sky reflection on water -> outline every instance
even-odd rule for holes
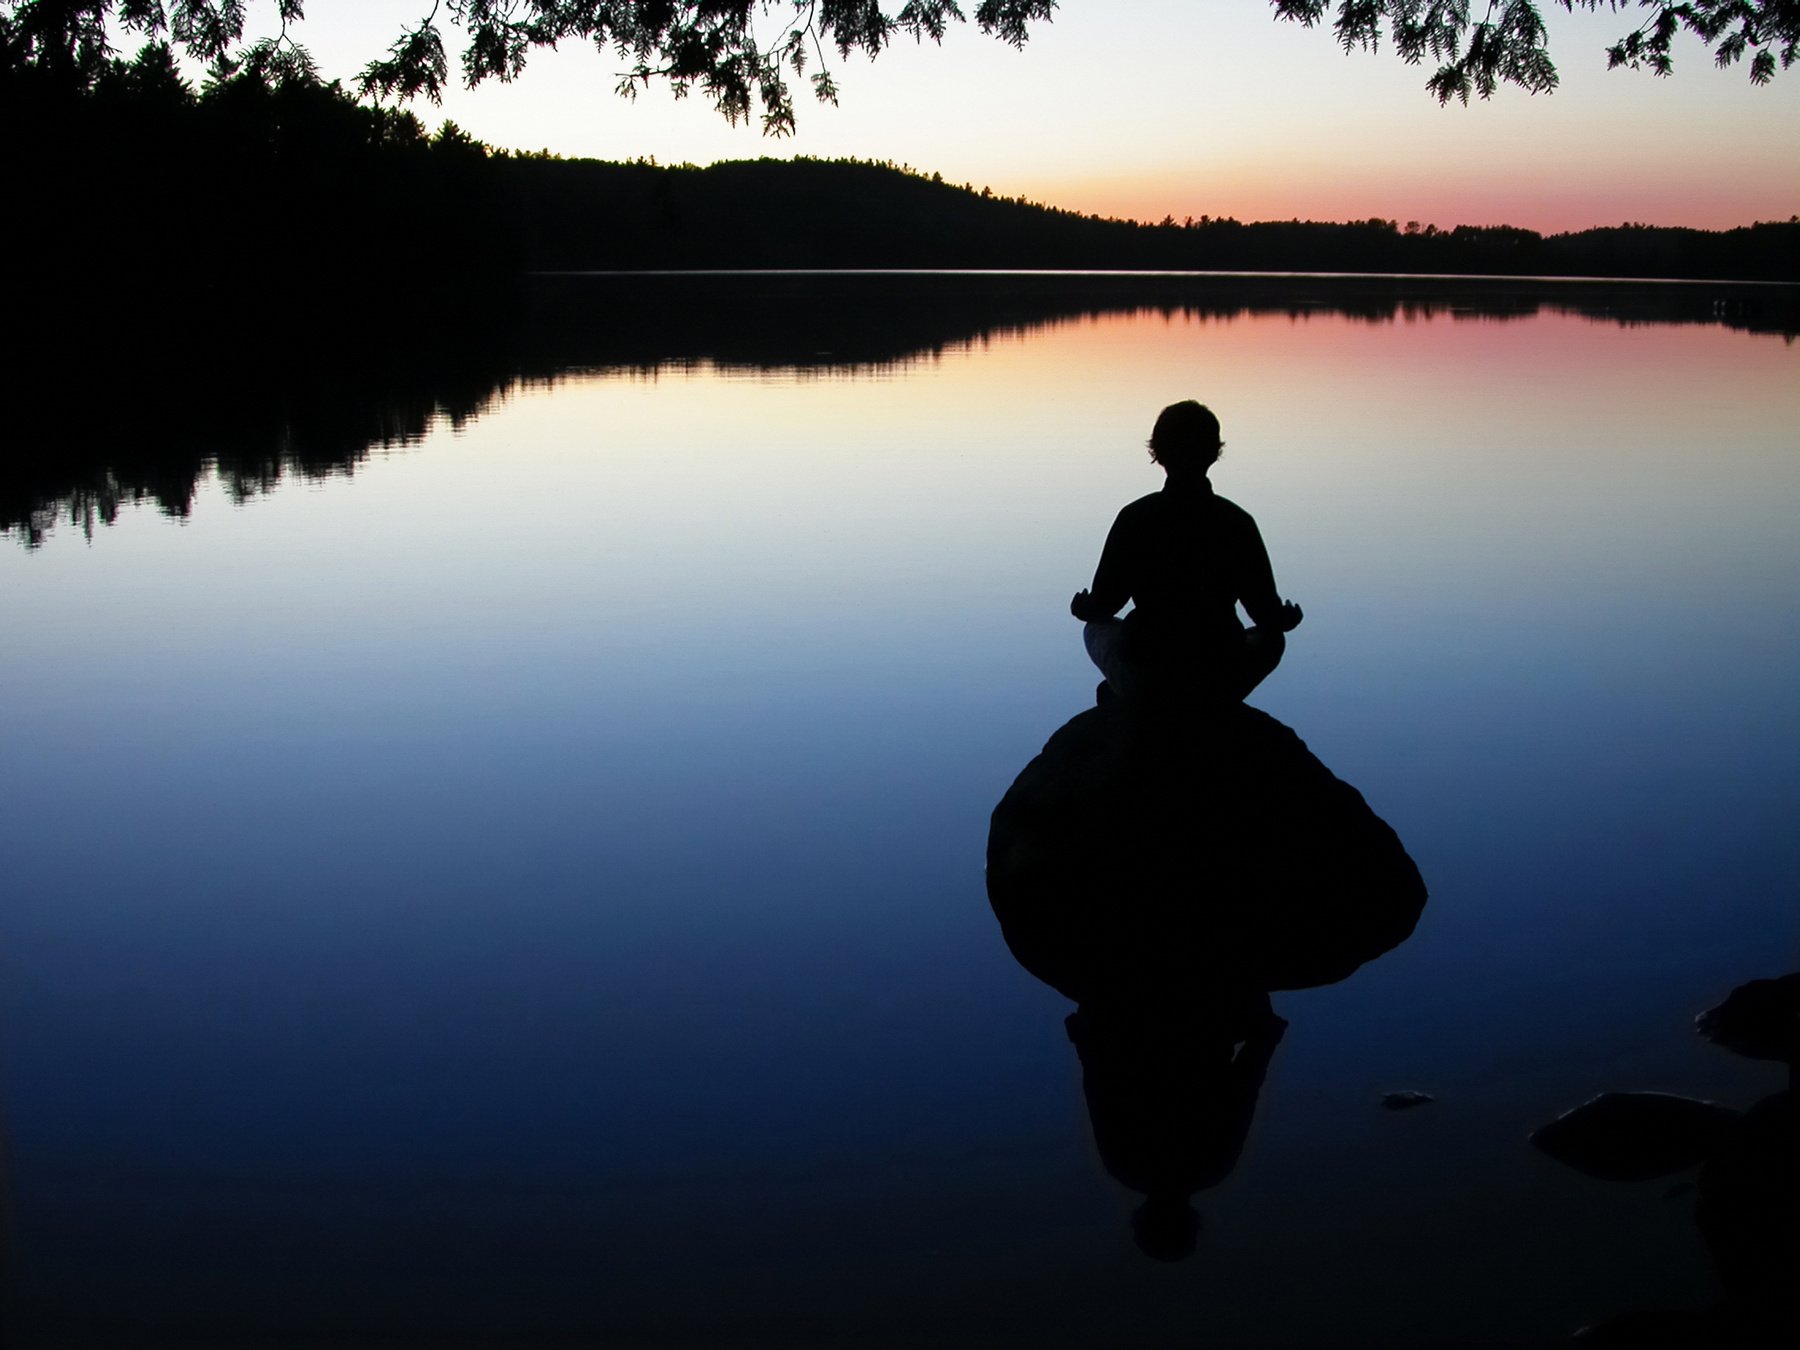
[[[1210,319],[1149,314],[1079,319],[852,379],[692,370],[570,377],[334,479],[235,504],[207,488],[183,525],[137,509],[95,536],[0,552],[0,695],[10,767],[0,817],[9,881],[2,945],[17,1316],[29,1344],[309,1340],[344,1326],[423,1343],[453,1328],[483,1343],[561,1336],[650,1344],[1292,1341],[1554,1334],[1637,1302],[1710,1296],[1694,1236],[1659,1187],[1598,1193],[1525,1149],[1526,1131],[1603,1087],[1656,1087],[1747,1102],[1772,1086],[1751,1067],[1689,1044],[1686,1019],[1743,980],[1793,966],[1800,621],[1792,344],[1717,328],[1601,325],[1572,315],[1365,324],[1328,314]],[[1290,1022],[1239,1169],[1205,1199],[1199,1255],[1161,1268],[1131,1249],[1125,1196],[1090,1156],[1064,1002],[1010,962],[981,889],[987,814],[1023,764],[1094,692],[1066,596],[1087,581],[1112,513],[1159,482],[1141,447],[1157,408],[1190,395],[1220,412],[1228,448],[1213,481],[1261,522],[1282,589],[1307,608],[1283,666],[1255,696],[1398,830],[1434,896],[1414,939],[1342,985],[1276,998]],[[1374,1108],[1393,1087],[1427,1088],[1439,1101],[1401,1117]]]

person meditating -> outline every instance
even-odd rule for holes
[[[1276,667],[1285,649],[1285,635],[1303,621],[1300,606],[1279,599],[1267,552],[1252,516],[1235,504],[1215,494],[1207,474],[1223,450],[1218,419],[1207,407],[1191,400],[1170,405],[1158,416],[1149,441],[1150,457],[1167,473],[1164,488],[1124,506],[1108,534],[1091,586],[1072,597],[1070,612],[1083,622],[1086,650],[1106,678],[1100,691],[1134,702],[1184,700],[1240,701]],[[1255,626],[1246,631],[1236,612],[1240,601]],[[1135,606],[1123,621],[1114,617],[1129,600]]]

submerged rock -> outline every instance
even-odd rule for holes
[[[1756,1347],[1800,1344],[1800,1104],[1791,1088],[1767,1096],[1744,1113],[1699,1100],[1659,1093],[1606,1093],[1562,1115],[1530,1136],[1532,1143],[1562,1163],[1604,1180],[1643,1180],[1700,1165],[1696,1183],[1667,1191],[1665,1200],[1691,1189],[1695,1194],[1694,1217],[1726,1295],[1706,1311],[1646,1309],[1622,1315],[1580,1334],[1581,1343],[1609,1346],[1683,1346]],[[1721,1004],[1695,1019],[1700,1033],[1725,1048],[1753,1058],[1786,1061],[1795,1074],[1796,1005],[1800,998],[1800,973],[1742,984]]]
[[[1634,1310],[1582,1328],[1575,1333],[1574,1340],[1584,1350],[1696,1350],[1704,1347],[1729,1345],[1733,1343],[1720,1339],[1720,1322],[1710,1313],[1681,1308],[1658,1307]]]
[[[1732,1052],[1752,1058],[1800,1064],[1800,971],[1777,978],[1753,980],[1735,988],[1723,1003],[1698,1015],[1695,1029],[1708,1040]]]
[[[1721,1281],[1760,1320],[1777,1322],[1792,1332],[1800,1330],[1800,1106],[1792,1090],[1775,1093],[1754,1105],[1711,1153],[1699,1176],[1696,1218]]]
[[[1337,982],[1410,936],[1427,898],[1420,874],[1398,839],[1355,789],[1335,777],[1285,724],[1242,704],[1182,722],[1143,718],[1114,703],[1084,712],[1059,729],[1013,784],[993,813],[987,855],[988,896],[1013,954],[1032,973],[1074,1000],[1124,996],[1137,989],[1227,984],[1264,990],[1298,989]]]
[[[1561,1163],[1601,1180],[1629,1181],[1648,1180],[1698,1165],[1714,1152],[1743,1116],[1740,1112],[1706,1101],[1670,1094],[1650,1092],[1608,1092],[1598,1096],[1560,1116],[1531,1134],[1530,1143]]]
[[[1381,1106],[1385,1109],[1392,1111],[1408,1110],[1434,1102],[1436,1097],[1424,1092],[1415,1090],[1402,1090],[1385,1093],[1381,1099]]]

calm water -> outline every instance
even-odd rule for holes
[[[742,358],[670,350],[559,361],[338,471],[203,477],[184,520],[139,501],[87,535],[66,517],[0,543],[0,855],[10,1319],[21,1345],[1251,1345],[1532,1340],[1645,1303],[1700,1305],[1716,1295],[1686,1197],[1664,1181],[1610,1186],[1562,1169],[1526,1145],[1529,1130],[1602,1089],[1658,1088],[1748,1105],[1784,1075],[1698,1042],[1689,1019],[1742,981],[1795,967],[1800,673],[1800,347],[1776,333],[1531,307],[1505,318],[1452,304],[1366,315],[1300,303],[1279,309],[1111,309],[1011,322],[875,355]],[[1401,834],[1433,894],[1414,938],[1340,985],[1275,998],[1288,1020],[1238,1168],[1202,1196],[1198,1253],[1172,1265],[1143,1257],[1127,1223],[1136,1201],[1096,1160],[1062,999],[1012,962],[983,894],[988,812],[1053,730],[1092,702],[1095,679],[1067,610],[1119,505],[1160,483],[1141,446],[1159,406],[1192,395],[1220,412],[1228,445],[1213,482],[1259,518],[1282,588],[1308,615],[1256,704],[1292,727]],[[1404,1114],[1378,1107],[1397,1088],[1437,1098]]]

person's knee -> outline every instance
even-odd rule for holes
[[[1256,688],[1276,667],[1282,658],[1286,644],[1285,635],[1275,629],[1251,629],[1246,636],[1243,676],[1238,696],[1243,697]]]
[[[1281,659],[1287,644],[1286,635],[1278,629],[1260,627],[1250,631],[1248,635],[1248,643],[1261,659],[1261,663],[1271,668]]]
[[[1094,664],[1104,671],[1114,657],[1121,638],[1123,625],[1121,619],[1108,618],[1084,623],[1083,634],[1084,646]]]

